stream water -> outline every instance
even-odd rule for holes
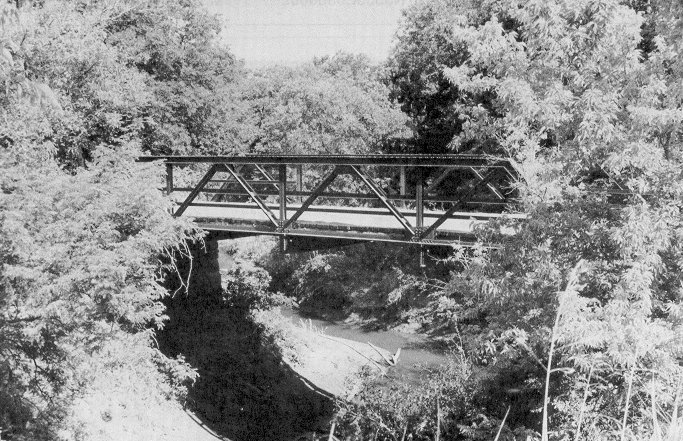
[[[400,347],[401,351],[396,365],[389,370],[388,376],[397,381],[416,385],[425,375],[425,369],[434,369],[448,361],[448,354],[434,348],[426,336],[419,334],[402,333],[392,330],[367,331],[357,324],[331,321],[313,318],[304,315],[296,309],[290,308],[281,308],[282,314],[289,319],[296,325],[301,325],[302,320],[305,325],[321,331],[328,336],[347,339],[363,343],[371,343],[376,346],[387,350],[391,353],[395,353]]]
[[[337,337],[364,343],[371,343],[394,354],[400,347],[401,351],[398,362],[388,373],[389,377],[398,381],[412,384],[416,384],[424,377],[425,369],[434,369],[448,361],[448,354],[442,350],[436,349],[426,336],[421,334],[404,333],[392,330],[365,330],[359,324],[325,320],[311,317],[303,314],[298,309],[282,307],[281,311],[283,315],[291,320],[294,325],[301,325],[302,320],[306,326],[311,326],[332,337]],[[234,264],[233,259],[230,255],[221,250],[219,257],[219,262],[221,269],[228,269]]]

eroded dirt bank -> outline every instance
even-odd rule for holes
[[[199,309],[186,304],[184,309],[176,309],[170,313],[171,319],[160,338],[161,350],[170,355],[184,354],[188,362],[199,370],[199,379],[190,389],[187,406],[213,431],[232,440],[294,439],[303,433],[324,431],[334,411],[334,397],[347,398],[353,395],[359,386],[359,373],[364,369],[379,372],[386,370],[388,352],[374,349],[366,344],[328,337],[314,330],[294,325],[276,311],[256,313],[253,317],[247,312],[234,308],[219,308]]]

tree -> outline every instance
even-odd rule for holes
[[[58,93],[63,112],[53,125],[58,128],[52,139],[64,160],[82,165],[100,143],[114,144],[141,139],[143,150],[158,154],[197,152],[213,152],[238,147],[241,127],[230,124],[233,119],[224,102],[229,101],[233,83],[241,68],[229,51],[220,44],[218,37],[219,25],[217,19],[209,15],[196,1],[144,2],[128,0],[109,5],[86,1],[66,5],[56,1],[25,8],[25,26],[13,26],[11,40],[17,42],[10,51],[15,67],[22,66],[27,79],[33,80],[38,92],[49,89]]]
[[[241,99],[247,110],[243,119],[253,128],[249,143],[249,152],[288,153],[366,153],[379,151],[382,145],[392,139],[407,136],[406,119],[386,98],[386,88],[378,81],[376,68],[372,67],[366,58],[345,54],[339,54],[330,58],[323,58],[297,68],[278,67],[252,72],[249,78],[242,82]]]
[[[468,48],[466,57],[444,70],[444,75],[466,95],[490,94],[491,106],[457,106],[464,123],[455,146],[496,143],[519,165],[522,196],[519,209],[529,214],[513,236],[497,235],[494,228],[482,236],[504,244],[500,251],[480,254],[452,282],[450,296],[466,303],[473,296],[487,301],[474,307],[477,315],[485,317],[483,332],[472,335],[472,348],[483,347],[481,358],[498,375],[525,360],[548,360],[552,355],[551,396],[554,407],[550,427],[561,433],[594,429],[604,438],[659,436],[658,417],[644,411],[650,407],[666,412],[679,392],[681,308],[681,161],[682,134],[681,83],[683,76],[680,41],[681,7],[669,2],[650,2],[646,11],[631,3],[615,1],[538,1],[494,0],[482,3],[464,3],[457,7],[450,39],[452,46]],[[535,382],[528,379],[517,387],[539,390],[545,379],[540,376]],[[547,353],[552,342],[556,342],[554,355]]]
[[[486,106],[488,102],[487,94],[475,94],[471,95],[464,93],[444,75],[443,68],[460,63],[467,55],[467,48],[452,39],[453,23],[461,2],[457,0],[417,1],[406,9],[397,34],[395,45],[385,67],[384,78],[390,90],[390,98],[401,106],[401,110],[409,116],[415,129],[415,138],[394,147],[416,153],[444,153],[453,151],[451,144],[453,137],[461,132],[463,120],[460,116],[460,106],[468,106],[480,104]],[[483,146],[469,146],[459,145],[458,148],[470,149]]]
[[[221,26],[219,19],[212,15],[196,0],[184,0],[169,2],[155,0],[141,4],[127,1],[124,9],[113,15],[104,25],[108,34],[106,43],[120,50],[125,64],[135,67],[147,75],[146,83],[153,100],[141,115],[144,119],[143,135],[144,145],[151,153],[166,154],[208,153],[240,148],[240,127],[233,124],[234,116],[224,102],[232,101],[231,92],[233,84],[241,74],[242,68],[228,49],[221,44],[218,36]]]
[[[181,393],[180,382],[193,378],[193,370],[182,361],[169,359],[154,348],[154,332],[165,320],[162,298],[168,294],[158,283],[163,269],[160,259],[183,247],[185,241],[198,238],[198,233],[189,222],[172,218],[168,212],[170,202],[156,189],[161,179],[161,167],[134,163],[140,151],[139,111],[147,105],[143,75],[134,67],[125,65],[105,40],[98,17],[110,17],[106,5],[54,1],[18,9],[4,2],[0,10],[0,103],[0,166],[4,172],[0,175],[0,421],[3,436],[12,439],[55,439],[77,429],[65,426],[73,401],[88,390],[94,373],[125,364],[138,375],[158,386],[160,394]],[[86,168],[76,166],[89,158]]]

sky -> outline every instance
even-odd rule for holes
[[[341,50],[353,53],[364,53],[375,61],[383,61],[389,53],[401,14],[401,10],[411,4],[413,0],[203,0],[210,11],[219,14],[223,24],[223,38],[235,55],[244,60],[247,67],[259,67],[272,64],[294,65],[310,60],[315,56],[331,55]]]

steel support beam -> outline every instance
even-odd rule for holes
[[[284,228],[284,222],[286,221],[287,213],[287,191],[286,187],[287,183],[287,168],[284,164],[279,166],[278,170],[279,176],[279,216],[280,228]]]
[[[414,237],[416,239],[421,239],[421,233],[424,227],[424,202],[423,198],[424,194],[424,171],[421,169],[419,169],[417,175],[417,179],[416,183],[415,194],[416,228],[417,232]]]
[[[399,186],[400,188],[399,193],[402,197],[406,195],[406,167],[401,165],[400,169],[399,174],[400,172],[399,181]]]
[[[341,170],[339,166],[335,166],[334,168],[312,192],[308,198],[302,203],[300,208],[284,223],[283,228],[286,229],[294,223],[306,210],[324,191],[333,181],[339,174]]]
[[[214,164],[209,169],[196,186],[190,193],[183,202],[174,213],[174,217],[180,217],[187,208],[194,200],[198,194],[202,191],[203,187],[207,184],[217,171],[218,165]]]
[[[256,169],[267,181],[270,184],[277,190],[278,188],[278,182],[264,167],[259,164],[253,164]],[[280,165],[286,167],[286,165],[284,164]]]
[[[221,201],[222,197],[227,193],[230,183],[237,183],[236,181],[228,179],[224,180],[212,180],[212,182],[222,182],[220,188],[217,190],[210,191],[213,193],[217,193],[210,199],[214,202],[218,202]],[[239,174],[244,166],[245,165],[241,164],[237,166],[236,165],[235,169]]]
[[[431,225],[419,235],[419,240],[427,237],[434,232],[456,211],[461,208],[464,203],[471,197],[479,186],[486,183],[495,176],[498,171],[497,168],[489,171],[486,175],[479,179],[472,185],[469,188],[461,198],[456,202],[440,217]]]
[[[440,174],[427,188],[424,192],[426,194],[430,194],[443,180],[447,178],[450,173],[455,170],[455,168],[449,167]]]
[[[272,224],[277,228],[279,227],[279,222],[275,216],[258,194],[251,186],[231,164],[221,164],[223,169],[231,174],[234,178],[242,187],[257,205],[264,213]]]
[[[287,167],[284,163],[278,166],[279,190],[279,226],[278,228],[279,232],[284,232],[284,225],[286,221],[287,215]],[[279,247],[281,252],[284,253],[287,251],[287,238],[284,236],[279,236]]]
[[[486,185],[489,190],[493,194],[495,195],[497,199],[501,201],[505,199],[504,195],[492,184],[489,181]],[[484,179],[483,175],[478,171],[474,168],[470,168],[470,171],[474,174],[477,179],[482,180]]]
[[[166,164],[166,190],[165,188],[166,195],[170,195],[173,191],[174,184],[173,169],[173,165],[171,164]]]
[[[175,164],[207,163],[243,164],[266,164],[271,165],[282,164],[301,165],[305,164],[332,165],[377,165],[415,167],[454,167],[458,168],[479,167],[489,167],[510,168],[509,161],[503,158],[497,158],[485,155],[457,154],[368,154],[364,155],[250,155],[228,156],[142,156],[137,159],[142,162],[161,160]]]
[[[296,186],[295,188],[297,192],[302,192],[303,190],[303,174],[302,165],[300,164],[296,166]],[[302,202],[303,200],[304,199],[300,197],[297,201]]]
[[[166,196],[170,196],[174,189],[173,168],[173,164],[166,164],[166,183],[165,192]],[[169,207],[169,212],[172,216],[174,213],[174,204]]]
[[[415,235],[415,230],[409,222],[398,210],[391,202],[380,188],[376,186],[374,182],[363,173],[355,166],[349,166],[350,170],[365,183],[365,184],[377,197],[380,201],[400,223],[403,227],[411,236]]]

